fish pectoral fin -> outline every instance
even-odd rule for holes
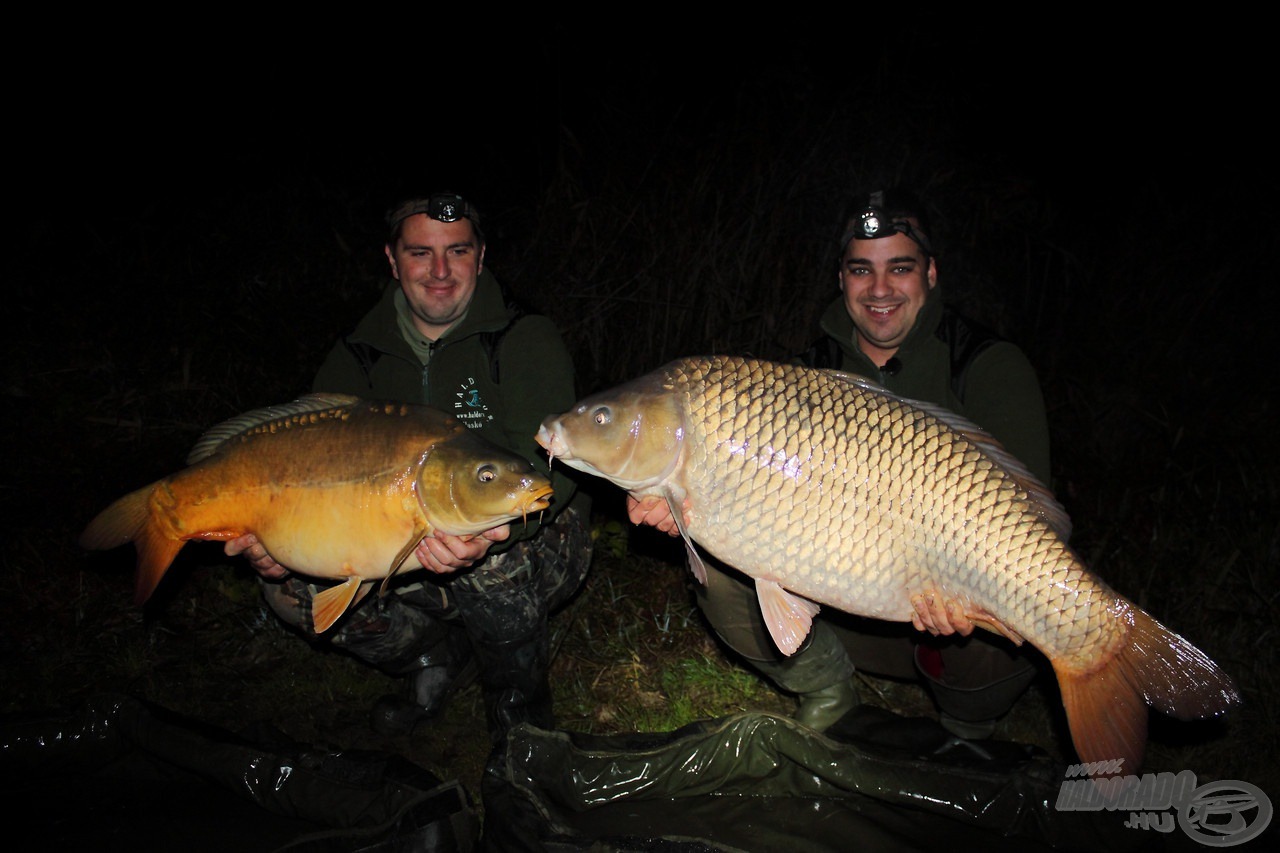
[[[811,629],[813,619],[821,608],[815,603],[785,590],[776,582],[757,578],[755,582],[757,594],[766,626],[777,647],[786,655],[790,656],[798,650]]]
[[[356,607],[373,589],[375,584],[371,581],[365,581],[360,584],[356,594],[351,602],[350,607]]]
[[[314,596],[312,603],[312,617],[314,631],[318,634],[325,632],[346,612],[356,598],[362,583],[360,577],[350,576],[344,583],[332,586]]]
[[[401,567],[407,558],[416,548],[428,531],[428,526],[421,521],[416,524],[413,532],[409,540],[396,555],[389,569],[380,586],[379,595],[383,596],[387,593],[391,579]]]
[[[698,583],[704,587],[707,583],[707,570],[705,564],[697,551],[694,547],[692,541],[686,537],[685,541],[689,567]]]
[[[677,496],[671,488],[664,490],[664,495],[681,536],[685,544],[690,569],[700,585],[705,586],[707,582],[707,571],[706,566],[696,548],[687,528],[683,513],[683,499]]]

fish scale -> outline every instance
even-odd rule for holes
[[[188,454],[188,467],[120,498],[91,521],[79,539],[83,548],[108,549],[133,541],[139,555],[135,599],[139,605],[148,599],[187,540],[227,541],[252,532],[276,560],[296,572],[333,584],[315,596],[312,609],[314,631],[324,632],[380,580],[384,591],[390,576],[422,567],[413,550],[425,535],[473,535],[547,508],[553,491],[550,482],[526,460],[481,438],[452,416],[430,407],[362,400],[349,395],[313,394],[282,405],[255,410],[211,428]]]
[[[1077,752],[1084,761],[1119,760],[1131,770],[1141,764],[1149,704],[1182,719],[1218,714],[1240,700],[1234,685],[1208,656],[1128,601],[1087,569],[1065,541],[1071,525],[1064,510],[1022,465],[977,426],[940,407],[901,398],[860,376],[740,357],[711,356],[680,359],[637,379],[584,399],[568,412],[545,419],[536,437],[552,459],[611,481],[638,497],[660,495],[668,501],[685,539],[695,574],[705,578],[699,548],[754,578],[767,627],[783,654],[800,647],[819,604],[887,621],[911,621],[914,595],[954,601],[975,624],[1037,647],[1055,668]]]
[[[703,526],[695,515],[689,534],[730,565],[757,562],[778,552],[779,541],[806,543],[791,559],[775,561],[770,577],[790,589],[813,598],[828,598],[834,606],[900,622],[911,619],[910,592],[923,590],[931,580],[941,592],[967,596],[988,609],[997,589],[1013,600],[1030,603],[1036,596],[1010,597],[1022,577],[1002,570],[1006,553],[1022,549],[1026,539],[1041,538],[1048,525],[1022,522],[1029,531],[1014,541],[1000,531],[1013,502],[1026,495],[975,449],[965,449],[959,469],[924,448],[942,443],[940,424],[923,412],[882,397],[862,406],[856,397],[872,393],[857,386],[829,382],[823,373],[799,373],[777,364],[766,374],[758,369],[735,376],[724,371],[676,375],[676,388],[691,387],[691,454],[686,466],[689,479],[706,484],[706,504],[737,508],[746,494],[760,492],[770,499],[760,505],[788,528],[760,513],[719,512]],[[882,531],[877,538],[816,535],[830,519],[827,505],[808,500],[808,491],[824,491],[824,460],[836,458],[848,435],[858,436],[875,430],[903,448],[903,453],[881,454],[843,469],[847,476],[836,487],[837,494],[866,496],[865,500],[845,501],[838,531],[864,530],[874,508]],[[1070,653],[1074,623],[1053,626],[1024,608],[1008,627],[1064,653]],[[826,583],[809,575],[811,566],[833,566],[841,560],[862,566],[867,576],[854,600],[826,571]],[[803,405],[806,400],[818,400],[810,409],[823,414],[835,408],[852,416],[825,429],[812,428],[824,422]],[[805,470],[816,474],[806,480],[787,473],[788,462],[797,456],[803,438],[806,449]],[[939,515],[931,510],[941,488],[950,494],[951,512]],[[768,397],[774,400],[770,419],[750,410]],[[747,528],[775,527],[776,537],[747,536]],[[946,534],[946,528],[970,530],[962,541]],[[905,559],[911,552],[934,557],[919,562]],[[852,446],[880,449],[874,442],[853,441]],[[760,393],[743,393],[742,382],[760,389]],[[786,382],[789,375],[805,377],[804,384]],[[758,425],[749,439],[743,434],[751,424]],[[756,455],[737,450],[754,444]],[[962,571],[976,564],[986,571]],[[789,529],[799,517],[802,530]]]

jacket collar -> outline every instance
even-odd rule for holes
[[[930,292],[911,329],[894,357],[908,362],[936,332],[943,315],[942,285],[938,283]],[[875,367],[857,345],[855,337],[855,328],[841,295],[828,305],[821,318],[820,325],[822,331],[837,341],[846,356]]]
[[[475,291],[465,317],[441,338],[441,342],[448,343],[479,333],[504,328],[508,321],[505,298],[498,280],[485,268],[478,277]],[[350,336],[351,340],[368,344],[384,352],[398,354],[407,358],[412,357],[412,349],[399,330],[395,305],[395,296],[400,290],[400,283],[393,279],[385,287],[381,298],[375,308],[363,317]]]

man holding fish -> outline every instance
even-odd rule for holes
[[[373,727],[386,734],[408,733],[418,721],[434,716],[473,672],[479,672],[490,735],[496,742],[509,727],[524,721],[549,729],[552,725],[547,618],[580,588],[590,561],[589,503],[562,468],[552,474],[533,437],[546,413],[564,410],[575,401],[574,372],[569,352],[553,323],[545,316],[523,313],[484,266],[485,243],[476,207],[456,194],[440,193],[403,202],[388,214],[389,233],[385,250],[393,279],[377,305],[333,348],[318,373],[312,390],[429,405],[451,414],[481,436],[529,460],[553,481],[555,502],[542,515],[466,537],[439,534],[423,538],[414,554],[434,578],[396,587],[385,597],[370,596],[325,636],[337,646],[391,674],[409,677],[406,696],[384,696],[373,709]],[[314,640],[310,610],[318,588],[275,562],[254,536],[228,542],[227,554],[244,553],[262,576],[265,600],[284,621]]]
[[[905,397],[942,405],[985,428],[1044,484],[1049,482],[1049,436],[1042,395],[1033,369],[1020,349],[981,330],[943,305],[927,212],[912,192],[898,188],[857,196],[844,219],[838,248],[840,296],[829,305],[820,322],[824,337],[799,360],[811,366],[834,368],[862,375]],[[973,624],[949,602],[923,597],[915,603],[914,626],[861,619],[824,608],[805,644],[791,657],[780,654],[765,628],[754,587],[742,573],[722,570],[709,560],[707,584],[698,588],[698,602],[721,639],[780,687],[798,697],[797,719],[820,731],[830,727],[858,705],[854,668],[887,676],[923,680],[935,698],[943,727],[961,738],[984,738],[1029,685],[1036,671],[1029,654],[1002,637],[973,630]],[[653,497],[627,500],[631,519],[679,535],[664,502]]]

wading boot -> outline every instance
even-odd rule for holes
[[[456,600],[471,639],[480,679],[489,734],[495,744],[503,739],[508,729],[524,721],[543,729],[554,728],[548,672],[550,659],[547,604],[533,582],[514,586],[492,587],[481,593],[457,590]]]
[[[858,692],[853,677],[848,677],[822,688],[815,689],[805,693],[797,694],[798,706],[793,716],[799,722],[818,732],[823,732],[827,730],[860,704]]]
[[[460,627],[451,627],[443,640],[416,658],[416,668],[408,676],[408,689],[404,695],[389,695],[381,697],[375,704],[371,716],[371,726],[376,733],[386,736],[396,736],[410,733],[418,722],[437,716],[453,694],[469,685],[475,679],[477,668],[467,635]]]
[[[796,695],[798,704],[793,717],[799,722],[818,732],[824,732],[860,704],[853,674],[854,668],[843,645],[832,629],[823,622],[816,622],[804,645],[791,657],[778,661],[749,660],[750,664],[776,684],[780,689]]]

